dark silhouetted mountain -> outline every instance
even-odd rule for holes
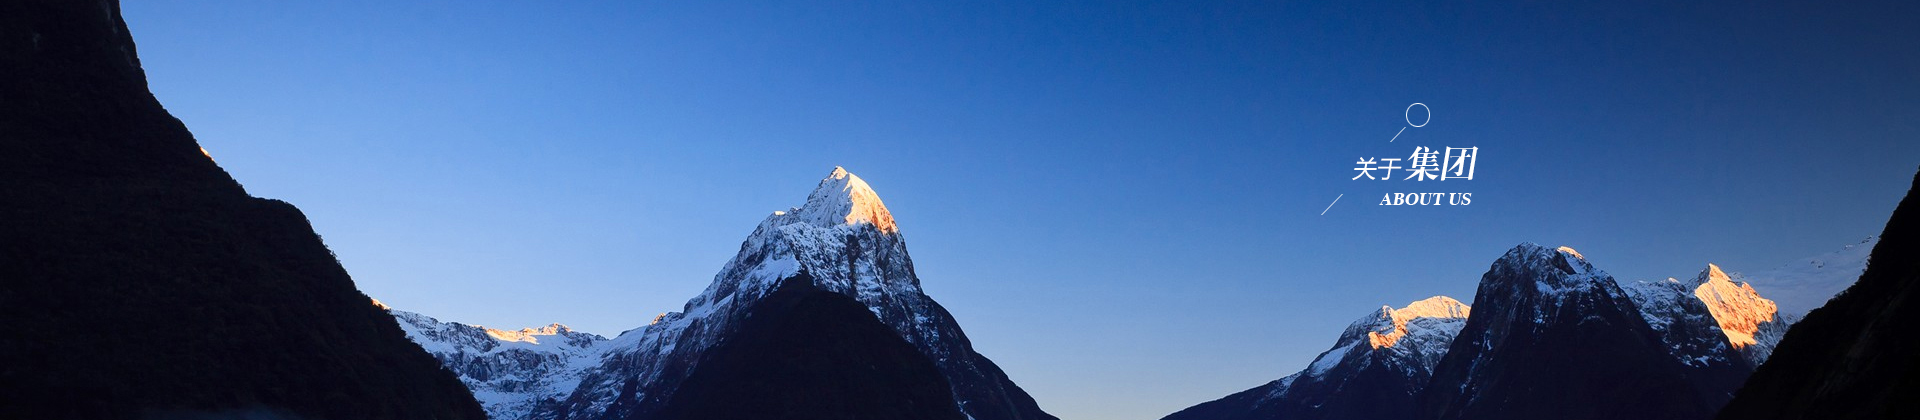
[[[1706,419],[1719,409],[1752,368],[1739,353],[1724,345],[1685,350],[1685,354],[1700,354],[1708,357],[1682,360],[1664,336],[1674,332],[1662,332],[1648,323],[1637,304],[1607,274],[1594,268],[1572,248],[1553,249],[1525,243],[1504,254],[1481,279],[1473,305],[1473,313],[1436,369],[1431,384],[1420,395],[1424,418],[1455,419]],[[1673,324],[1669,328],[1699,328],[1686,337],[1716,337],[1724,335],[1711,321]]]
[[[1468,317],[1469,307],[1451,298],[1438,296],[1410,304],[1405,308],[1384,307],[1354,322],[1341,334],[1333,348],[1319,355],[1307,369],[1273,382],[1217,400],[1197,405],[1168,416],[1163,420],[1228,420],[1401,419],[1414,418],[1418,412],[1415,396],[1428,384],[1431,373]]]
[[[283,202],[251,197],[201,150],[183,124],[167,113],[149,91],[117,1],[14,0],[0,3],[0,169],[0,311],[9,331],[0,340],[0,419],[257,417],[351,419],[483,419],[484,412],[457,379],[407,338],[389,315],[369,304],[296,207]]]
[[[965,418],[953,400],[950,386],[938,367],[853,298],[814,287],[811,277],[804,273],[785,280],[779,288],[751,306],[734,334],[706,352],[660,410],[659,419],[815,419],[820,418],[888,420],[893,419],[960,420]]]
[[[1903,329],[1920,321],[1920,175],[1916,175],[1914,186],[1897,207],[1872,251],[1867,269],[1852,286],[1790,328],[1767,362],[1760,366],[1718,417],[1727,420],[1766,419],[1887,419],[1920,418],[1920,408],[1912,401],[1920,392],[1920,336]]]

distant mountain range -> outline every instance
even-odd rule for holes
[[[1167,415],[1166,420],[1369,419],[1707,419],[1726,403],[1754,367],[1764,363],[1803,309],[1823,303],[1859,277],[1878,238],[1871,237],[1841,250],[1747,275],[1729,274],[1713,263],[1689,279],[1622,282],[1597,269],[1573,248],[1520,244],[1498,259],[1482,278],[1472,307],[1441,295],[1398,308],[1384,307],[1354,322],[1306,369],[1260,386]],[[1793,306],[1777,304],[1762,294],[1781,296]]]
[[[117,1],[18,0],[0,3],[0,179],[7,181],[0,202],[0,316],[10,328],[0,339],[0,419],[368,419],[517,420],[818,419],[1054,420],[989,359],[975,351],[954,317],[923,292],[895,220],[866,181],[836,167],[799,206],[767,216],[699,296],[642,326],[608,339],[557,325],[516,330],[489,329],[389,308],[361,294],[297,207],[251,195],[200,148],[189,131],[153,98]],[[1920,198],[1911,189],[1880,237],[1770,270],[1739,274],[1711,264],[1686,279],[1622,282],[1597,268],[1573,248],[1520,244],[1497,258],[1481,278],[1471,306],[1445,296],[1374,310],[1339,333],[1333,347],[1295,374],[1166,416],[1171,420],[1241,419],[1855,419],[1920,418],[1920,336],[1903,330],[1920,316]]]
[[[683,418],[690,410],[739,409],[713,400],[743,398],[735,387],[712,388],[713,381],[760,384],[761,400],[793,399],[790,410],[870,411],[874,418],[940,418],[946,413],[913,411],[930,403],[887,406],[870,402],[899,397],[849,399],[867,385],[902,392],[933,382],[946,397],[927,399],[973,419],[1051,419],[988,359],[974,352],[949,314],[921,291],[893,217],[865,181],[836,167],[797,208],[773,213],[757,227],[705,291],[684,307],[611,339],[554,325],[510,331],[440,321],[414,312],[391,311],[410,337],[461,377],[495,420]],[[1871,237],[1833,252],[1743,276],[1710,263],[1694,276],[1653,281],[1618,281],[1570,248],[1521,244],[1496,260],[1482,278],[1472,306],[1441,295],[1396,308],[1386,305],[1351,324],[1308,368],[1264,385],[1170,414],[1168,420],[1339,419],[1710,418],[1757,366],[1765,362],[1804,306],[1815,305],[1848,285],[1863,271],[1877,238]],[[747,343],[771,343],[774,330],[743,327],[774,316],[810,318],[816,314],[792,312],[793,295],[841,296],[870,315],[834,320],[866,344],[810,353],[795,344],[755,347]],[[835,355],[910,347],[913,357],[890,356],[899,370],[824,366],[786,376],[764,369],[748,374],[741,366],[788,366],[767,361],[800,354]],[[911,378],[919,361],[938,373],[937,380]],[[885,337],[855,334],[860,324],[884,327]],[[831,373],[868,372],[817,384]],[[806,399],[793,396],[826,389],[838,390]],[[770,299],[785,302],[778,310],[761,309]],[[1767,295],[1782,296],[1794,306],[1778,304]],[[847,407],[827,408],[836,397]]]
[[[821,317],[795,308],[864,307],[866,316],[837,315],[817,322],[849,329],[831,331],[863,339],[868,344],[826,343],[846,348],[821,355],[903,348],[914,350],[911,358],[883,352],[872,357],[900,362],[876,367],[851,359],[838,370],[814,366],[811,374],[792,373],[785,384],[766,384],[760,409],[774,400],[794,400],[791,413],[868,413],[873,415],[838,418],[939,418],[945,415],[919,402],[916,409],[885,406],[899,395],[918,395],[909,384],[940,387],[940,404],[963,418],[1021,420],[1053,419],[991,361],[973,350],[963,331],[943,307],[923,293],[894,218],[865,180],[837,167],[811,192],[803,205],[769,215],[755,230],[702,294],[691,299],[681,311],[662,314],[647,325],[609,339],[553,325],[540,329],[505,331],[440,321],[420,314],[392,310],[410,337],[460,375],[495,420],[687,418],[689,407],[720,408],[687,398],[723,398],[738,390],[688,391],[687,386],[711,387],[712,378],[739,374],[740,364],[764,364],[768,357],[784,357],[765,348],[745,349],[786,329],[749,328],[771,317]],[[863,392],[860,384],[886,384],[899,394],[834,409],[828,401]],[[915,372],[921,361],[938,373],[936,382],[911,381],[891,376]],[[750,384],[782,377],[776,371],[736,378]],[[780,298],[818,303],[767,305],[781,294],[813,296]],[[883,338],[861,333],[868,323],[891,333]],[[865,376],[828,375],[821,372],[867,372]]]

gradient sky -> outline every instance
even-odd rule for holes
[[[1376,308],[1443,294],[1469,301],[1479,276],[1503,251],[1523,241],[1573,246],[1621,280],[1689,276],[1711,261],[1735,271],[1767,269],[1877,234],[1920,163],[1920,6],[1815,4],[1558,2],[1256,3],[935,2],[765,3],[621,1],[274,1],[126,1],[125,12],[156,95],[251,193],[298,204],[369,296],[446,320],[514,328],[560,322],[607,336],[642,324],[700,292],[765,214],[799,204],[830,168],[841,164],[874,186],[900,222],[927,291],[953,312],[976,344],[1051,412],[1068,419],[1150,419],[1299,371],[1350,322]],[[1472,181],[1351,181],[1356,157],[1405,157],[1415,146],[1482,148]],[[1471,192],[1474,203],[1463,207],[1376,206],[1385,192]],[[1433,121],[1390,142],[1413,101],[1430,105]]]

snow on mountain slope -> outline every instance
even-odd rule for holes
[[[1298,377],[1308,379],[1316,379],[1343,365],[1380,363],[1410,377],[1423,377],[1444,354],[1453,337],[1464,323],[1471,309],[1466,305],[1447,296],[1437,296],[1414,302],[1402,309],[1385,306],[1350,324],[1341,335],[1333,348],[1321,354]]]
[[[663,314],[650,325],[623,333],[607,344],[608,351],[599,365],[587,370],[578,388],[563,402],[534,412],[530,417],[540,419],[557,417],[611,419],[645,419],[688,376],[703,353],[731,334],[748,309],[782,282],[805,271],[818,288],[854,298],[936,364],[951,383],[955,399],[964,413],[976,419],[1052,419],[988,359],[974,352],[969,341],[945,309],[922,292],[903,239],[891,215],[869,184],[838,166],[809,195],[804,205],[769,215],[743,243],[738,254],[727,263],[704,292],[688,301],[682,311]]]
[[[1769,270],[1730,274],[1730,279],[1751,284],[1755,290],[1773,300],[1777,305],[1780,313],[1797,320],[1813,309],[1822,306],[1838,293],[1855,283],[1865,270],[1870,252],[1879,241],[1879,237],[1868,237],[1857,243],[1844,246],[1841,250],[1803,259]]]
[[[1682,285],[1657,285],[1671,292],[1656,293],[1655,286],[1625,288],[1570,247],[1551,248],[1529,243],[1517,246],[1498,259],[1482,277],[1473,302],[1473,313],[1433,372],[1432,383],[1420,392],[1421,417],[1447,419],[1593,419],[1640,418],[1707,419],[1751,370],[1751,365],[1732,351],[1702,302],[1687,298]],[[1667,317],[1650,317],[1633,296],[1640,293],[1674,297],[1665,301]]]
[[[1811,296],[1821,302],[1850,283],[1865,266],[1865,253],[1876,240],[1872,238],[1838,252],[1811,258],[1760,275],[1783,291],[1742,282],[1713,263],[1688,280],[1619,282],[1593,267],[1576,249],[1523,244],[1505,254],[1481,281],[1475,317],[1481,317],[1472,346],[1449,348],[1469,322],[1465,306],[1439,296],[1401,309],[1385,308],[1349,326],[1336,345],[1301,371],[1270,383],[1171,414],[1167,420],[1248,420],[1338,418],[1347,419],[1429,417],[1437,412],[1410,412],[1391,409],[1398,399],[1378,396],[1377,379],[1355,380],[1371,369],[1374,355],[1395,354],[1397,359],[1422,361],[1395,366],[1424,366],[1427,371],[1406,371],[1398,377],[1427,379],[1449,352],[1462,352],[1449,377],[1432,379],[1450,385],[1443,389],[1421,382],[1411,389],[1440,394],[1422,403],[1439,413],[1457,417],[1485,398],[1507,398],[1555,386],[1579,386],[1598,393],[1629,395],[1633,390],[1607,387],[1605,383],[1569,383],[1564,378],[1599,374],[1636,377],[1665,389],[1664,404],[1697,417],[1712,412],[1699,406],[1720,401],[1744,374],[1767,359],[1796,316],[1769,298]],[[1360,411],[1341,406],[1342,396],[1364,395],[1374,409]],[[1580,373],[1585,365],[1613,366],[1577,374],[1528,376],[1530,369],[1556,369]],[[1572,363],[1555,354],[1589,354]],[[1597,404],[1568,398],[1560,404]],[[1490,405],[1489,410],[1471,415],[1490,415],[1501,409]],[[1537,407],[1542,412],[1556,412],[1550,404]],[[1415,328],[1433,322],[1438,328]],[[1650,337],[1659,341],[1642,345]]]
[[[574,331],[564,325],[554,324],[537,329],[502,330],[439,320],[420,314],[388,308],[376,300],[374,304],[388,310],[410,338],[460,377],[485,408],[492,419],[515,419],[524,417],[543,402],[565,398],[577,385],[583,371],[597,363],[606,338],[593,334]]]
[[[1757,294],[1749,284],[1732,282],[1718,265],[1710,264],[1690,280],[1668,279],[1656,282],[1640,281],[1620,285],[1636,303],[1641,314],[1684,363],[1699,364],[1723,354],[1729,347],[1755,367],[1764,361],[1790,322],[1776,315],[1775,303]],[[1676,323],[1687,328],[1675,328]]]
[[[1453,339],[1465,323],[1470,311],[1467,305],[1446,296],[1438,296],[1411,303],[1403,308],[1383,307],[1348,325],[1332,348],[1318,356],[1306,369],[1264,385],[1169,415],[1166,420],[1402,418],[1415,414],[1415,396],[1427,382],[1434,367],[1445,354]]]
[[[1693,331],[1705,331],[1698,324],[1712,322],[1727,344],[1756,366],[1766,360],[1792,323],[1852,283],[1865,268],[1867,252],[1878,239],[1870,237],[1858,244],[1848,245],[1839,251],[1805,259],[1753,275],[1727,274],[1718,265],[1710,264],[1690,280],[1668,279],[1663,281],[1622,283],[1621,287],[1637,302],[1643,316],[1663,337],[1682,360],[1698,360],[1700,356],[1718,353],[1699,341],[1712,335],[1673,333],[1670,327],[1676,323],[1694,325]]]
[[[1693,289],[1693,295],[1707,306],[1730,344],[1755,366],[1764,362],[1771,354],[1793,320],[1778,313],[1777,305],[1771,300],[1763,297],[1748,283],[1735,283],[1716,265],[1710,265],[1692,282],[1699,285]]]

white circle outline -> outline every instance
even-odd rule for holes
[[[1431,122],[1431,109],[1423,103],[1413,103],[1407,107],[1403,114],[1408,124],[1412,127],[1419,128]],[[1416,105],[1426,109],[1427,109],[1427,118],[1421,124],[1415,125],[1411,123],[1410,114],[1411,108]]]

